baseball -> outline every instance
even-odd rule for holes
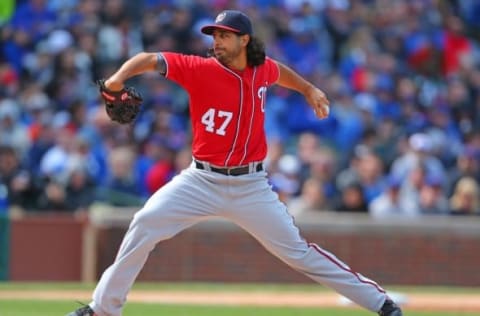
[[[329,114],[330,110],[329,105],[324,104],[323,107],[325,109],[327,117]]]
[[[329,116],[329,114],[330,110],[328,105],[324,104],[322,105],[322,109],[326,110],[325,111],[325,117]],[[315,110],[315,114],[318,116],[319,116],[319,112],[316,108]]]

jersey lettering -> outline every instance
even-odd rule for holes
[[[231,121],[234,113],[220,110],[217,112],[215,108],[210,108],[201,116],[201,122],[206,126],[205,130],[209,132],[214,133],[214,132],[219,135],[224,136],[226,135],[226,129]],[[215,130],[215,117],[224,118],[219,128]]]
[[[261,103],[261,111],[264,112],[265,112],[265,107],[264,109],[266,98],[267,88],[266,86],[262,86],[258,89],[257,94],[259,99],[260,97]]]
[[[231,112],[223,111],[219,111],[217,115],[221,118],[225,117],[225,119],[218,130],[217,129],[216,133],[223,136],[227,133],[225,131],[228,125],[232,119],[233,115]]]

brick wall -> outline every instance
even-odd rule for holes
[[[469,218],[433,217],[411,220],[402,219],[386,221],[375,221],[365,216],[330,214],[312,214],[296,220],[303,236],[310,242],[314,242],[333,253],[347,263],[355,270],[383,284],[428,285],[449,285],[478,286],[480,282],[480,218]],[[151,254],[139,277],[143,281],[209,281],[232,282],[311,282],[308,278],[293,270],[265,251],[255,240],[242,230],[230,223],[222,221],[209,221],[190,228],[171,239],[158,244]],[[126,224],[107,225],[104,221],[98,228],[97,259],[97,277],[112,261],[125,230]]]
[[[82,277],[82,257],[83,229],[86,222],[67,214],[43,214],[39,215],[13,219],[10,224],[10,243],[8,247],[10,251],[8,279],[14,281],[79,281]]]

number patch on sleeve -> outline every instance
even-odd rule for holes
[[[226,135],[226,130],[233,117],[233,113],[225,111],[217,110],[213,108],[209,108],[202,116],[201,121],[205,126],[205,130],[212,133],[215,133],[222,136]],[[218,128],[215,124],[215,119],[217,116],[221,121]]]

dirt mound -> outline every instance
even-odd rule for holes
[[[278,306],[323,307],[355,306],[346,299],[334,293],[293,292],[241,291],[215,292],[215,296],[210,292],[186,291],[150,291],[133,290],[128,297],[130,302],[142,302],[168,304],[216,305],[223,305]],[[405,310],[434,310],[464,312],[480,312],[480,294],[438,294],[426,293],[424,294],[402,294],[398,298]],[[0,299],[20,299],[88,301],[92,295],[89,291],[69,290],[56,291],[19,290],[5,291],[1,290]]]

